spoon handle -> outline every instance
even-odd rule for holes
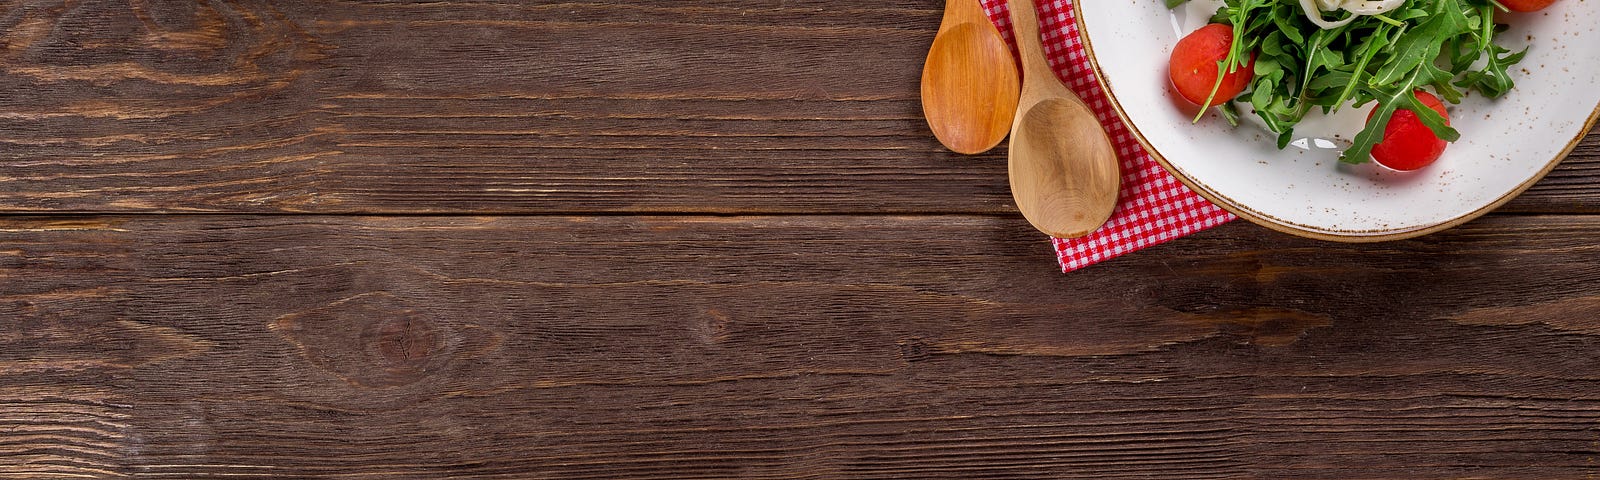
[[[952,27],[961,23],[979,23],[988,24],[989,20],[979,0],[947,0],[942,21],[942,27]]]
[[[1049,66],[1043,49],[1038,22],[1038,17],[1034,0],[1009,0],[1008,5],[1014,36],[1019,49],[1025,78],[1047,75],[1053,77],[1054,73]]]

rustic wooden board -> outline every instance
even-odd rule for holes
[[[0,212],[584,213],[589,212],[1012,213],[1002,151],[968,158],[943,151],[921,121],[916,82],[943,5],[940,1],[715,1],[639,0],[595,2],[426,2],[297,0],[73,2],[51,1],[7,3],[0,16]],[[1590,140],[1554,177],[1508,208],[1520,212],[1600,211],[1594,172],[1600,140]]]
[[[1045,241],[1015,217],[949,216],[638,217],[497,217],[171,216],[14,218],[0,223],[0,478],[442,477],[579,478],[1577,478],[1594,473],[1600,405],[1600,298],[1597,293],[1600,217],[1496,215],[1426,239],[1378,245],[1335,245],[1294,238],[1238,223],[1068,275],[1055,273]]]
[[[916,80],[942,4],[931,0],[753,0],[558,2],[295,0],[73,2],[45,0],[0,3],[0,480],[18,478],[1384,478],[1586,478],[1600,471],[1600,293],[1600,215],[1600,136],[1590,136],[1558,170],[1498,214],[1425,239],[1374,245],[1327,244],[1284,236],[1240,222],[1068,275],[1059,275],[1046,242],[1013,214],[1000,151],[970,158],[942,152],[920,119]]]

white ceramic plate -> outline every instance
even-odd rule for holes
[[[1278,150],[1271,134],[1249,123],[1234,128],[1214,115],[1191,125],[1194,109],[1181,104],[1166,77],[1170,50],[1180,36],[1201,25],[1217,4],[1202,0],[1176,10],[1165,9],[1163,0],[1080,0],[1075,2],[1080,31],[1102,84],[1118,110],[1153,156],[1192,189],[1239,216],[1280,231],[1321,239],[1355,242],[1406,239],[1448,228],[1488,212],[1529,187],[1558,163],[1593,126],[1600,104],[1600,1],[1563,0],[1537,14],[1497,14],[1497,21],[1513,25],[1500,42],[1514,50],[1531,45],[1527,58],[1513,71],[1517,88],[1496,101],[1474,95],[1449,108],[1453,126],[1463,134],[1435,164],[1415,172],[1394,172],[1374,164],[1340,165],[1335,134],[1346,140],[1359,130],[1366,110],[1345,109],[1343,115],[1313,120],[1298,127],[1296,146]]]

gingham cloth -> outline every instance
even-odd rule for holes
[[[1106,224],[1088,236],[1074,239],[1052,239],[1063,273],[1223,224],[1237,218],[1191,191],[1150,157],[1118,116],[1095,78],[1080,40],[1071,4],[1069,0],[1037,0],[1044,51],[1057,75],[1089,105],[1106,129],[1118,153],[1122,175],[1118,206]],[[1015,48],[1006,0],[980,0],[990,18],[1008,42]]]

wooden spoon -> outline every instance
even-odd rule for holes
[[[1043,52],[1033,0],[1009,0],[1011,17],[1023,65],[1024,81],[1009,147],[1009,177],[1014,200],[1024,217],[1037,229],[1054,237],[1073,238],[1086,235],[1106,222],[1115,208],[1120,184],[1118,160],[1109,138],[1091,110],[1055,76]]]
[[[978,0],[947,0],[942,23],[928,54],[921,79],[921,95],[924,115],[932,131],[942,144],[953,151],[965,154],[976,154],[992,149],[1004,139],[1011,126],[1019,95],[1019,79],[1011,52],[998,31],[984,12]]]

